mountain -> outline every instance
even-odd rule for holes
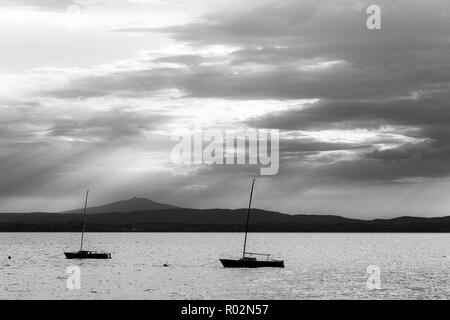
[[[170,209],[175,209],[178,207],[170,205],[156,202],[150,200],[146,198],[141,198],[135,197],[128,200],[114,202],[112,203],[96,207],[88,207],[87,214],[99,213],[120,212],[145,211],[161,210]],[[83,208],[73,210],[60,212],[65,214],[70,213],[83,213]]]
[[[179,208],[163,204],[164,209],[155,209],[154,202],[146,199],[142,201],[132,199],[125,201],[121,201],[91,209],[104,210],[112,208],[111,212],[90,213],[87,219],[86,230],[101,232],[242,232],[244,229],[247,209],[207,209],[203,210]],[[411,217],[402,217],[390,219],[361,220],[329,215],[292,215],[257,209],[253,209],[250,218],[249,231],[258,232],[450,232],[450,216],[433,218]],[[77,211],[70,213],[0,213],[0,231],[9,232],[31,231],[50,232],[80,231],[82,220],[82,215]],[[138,204],[142,203],[150,206],[152,210],[130,211],[126,204]]]

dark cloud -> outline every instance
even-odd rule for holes
[[[421,55],[442,47],[443,42],[446,42],[449,25],[448,17],[450,6],[446,0],[435,0],[432,5],[417,0],[413,1],[399,0],[394,3],[390,1],[380,1],[376,3],[382,7],[382,21],[383,31],[373,32],[366,29],[366,8],[372,3],[368,1],[342,1],[277,1],[260,7],[228,13],[224,12],[203,17],[201,22],[158,29],[152,28],[136,28],[115,30],[123,32],[161,32],[170,34],[177,40],[199,45],[221,44],[238,45],[252,54],[258,54],[250,49],[257,47],[263,49],[278,46],[286,50],[275,50],[273,58],[286,56],[287,52],[296,57],[310,58],[345,59],[354,63],[366,63],[403,62],[397,58],[401,55],[409,54],[409,59],[415,59]]]
[[[204,17],[204,22],[196,23],[180,26],[169,27],[161,29],[147,30],[148,31],[157,31],[171,33],[176,40],[183,41],[195,42],[199,44],[222,44],[226,43],[233,44],[259,44],[264,41],[282,38],[288,38],[298,33],[298,30],[317,13],[317,6],[296,2],[283,2],[285,3],[274,2],[274,3],[251,9],[248,11],[237,13],[211,15]]]
[[[284,139],[286,138],[280,140],[279,145],[279,150],[282,155],[305,154],[303,153],[312,154],[319,153],[323,151],[338,151],[353,150],[370,148],[371,145],[355,143],[338,143],[318,141],[312,138],[302,139],[297,138],[295,139]]]
[[[450,175],[450,167],[448,164],[448,159],[437,158],[433,159],[423,159],[415,157],[403,158],[397,157],[396,161],[383,161],[379,159],[361,159],[350,161],[339,161],[323,167],[320,171],[317,171],[318,176],[325,176],[329,178],[333,177],[338,179],[360,181],[370,181],[388,183],[402,182],[412,178],[426,178],[430,179],[437,178],[442,178]]]
[[[111,95],[119,95],[132,96],[136,93],[150,93],[163,89],[176,87],[177,83],[176,79],[182,77],[187,71],[173,68],[158,68],[147,70],[132,70],[122,71],[101,75],[86,76],[72,80],[65,86],[58,88],[41,92],[43,94],[60,98],[87,98]]]
[[[83,88],[77,88],[75,83],[70,86],[72,87],[59,88],[55,90],[44,91],[43,93],[51,95],[57,98],[66,98],[70,99],[85,98],[90,98],[106,96],[112,93],[95,89]]]
[[[105,112],[97,112],[88,116],[84,120],[82,115],[74,119],[62,119],[58,120],[47,129],[47,136],[66,137],[70,137],[75,139],[98,140],[108,141],[109,143],[131,139],[135,139],[141,137],[147,132],[153,130],[162,123],[168,121],[170,117],[159,114],[144,114],[136,112],[124,111],[118,109]]]
[[[401,137],[390,147],[379,150],[368,150],[359,157],[350,161],[343,161],[324,168],[324,172],[351,179],[357,179],[392,180],[410,177],[431,177],[446,176],[450,174],[450,132],[448,128],[450,121],[449,92],[434,92],[430,96],[424,95],[425,97],[372,102],[366,101],[323,101],[304,107],[275,114],[271,114],[255,120],[249,124],[258,127],[292,130],[356,129],[360,128],[377,130],[387,126],[392,126],[391,132],[404,137],[404,142]],[[390,145],[389,141],[372,141],[374,145]],[[412,143],[407,141],[406,137],[417,138],[416,142]]]
[[[210,64],[214,59],[198,55],[175,55],[156,58],[153,62],[172,62],[184,64],[189,68],[154,67],[147,69],[116,72],[101,76],[91,76],[74,81],[50,93],[60,97],[87,97],[113,94],[129,94],[133,92],[151,94],[156,90],[167,88],[181,88],[189,96],[234,99],[305,99],[310,98],[333,99],[384,99],[404,97],[413,92],[448,83],[450,78],[450,71],[448,33],[450,22],[445,13],[449,6],[444,3],[440,11],[434,6],[422,6],[416,2],[395,6],[384,3],[383,18],[386,27],[380,31],[370,31],[365,28],[365,5],[354,7],[353,3],[343,2],[341,6],[327,3],[322,6],[311,4],[305,6],[294,1],[281,5],[277,4],[261,7],[237,16],[217,15],[207,17],[206,22],[168,28],[157,31],[169,33],[179,41],[194,41],[193,45],[227,44],[241,47],[225,57],[215,59],[216,64]]]
[[[369,99],[405,96],[412,91],[421,89],[425,86],[448,81],[450,66],[448,58],[450,51],[448,39],[450,4],[445,1],[435,1],[432,6],[420,1],[379,1],[382,11],[382,31],[368,31],[365,25],[367,2],[339,1],[283,1],[240,12],[222,13],[205,16],[202,22],[159,29],[132,29],[133,32],[161,32],[170,34],[174,39],[196,45],[226,44],[240,46],[239,50],[230,54],[231,64],[223,68],[193,68],[188,75],[173,74],[172,82],[188,91],[192,97],[218,97],[236,99],[286,99],[317,98],[340,99],[362,98]],[[330,68],[307,70],[300,67],[331,60],[343,62]],[[271,67],[233,73],[233,67],[255,64]]]
[[[172,63],[178,63],[188,65],[197,65],[202,62],[205,61],[205,57],[198,55],[190,54],[187,54],[183,55],[176,55],[160,57],[152,59],[152,62],[159,63],[163,62]]]
[[[397,125],[417,127],[429,130],[434,126],[435,130],[440,126],[447,126],[450,122],[450,109],[448,92],[433,93],[416,98],[408,98],[370,101],[362,100],[325,100],[285,111],[271,114],[248,121],[249,124],[257,127],[274,128],[293,130],[299,130],[348,129],[366,128],[375,129],[388,125]]]
[[[86,98],[113,94],[118,95],[129,95],[135,93],[143,93],[150,94],[161,89],[174,88],[183,89],[189,97],[240,99],[310,99],[314,98],[331,99],[385,99],[406,96],[415,91],[425,90],[430,87],[442,85],[442,82],[450,78],[450,65],[437,65],[429,67],[418,67],[410,70],[405,66],[403,71],[368,67],[356,68],[344,62],[319,70],[300,69],[295,65],[280,65],[274,68],[263,68],[248,72],[233,72],[232,66],[222,65],[203,66],[199,65],[194,65],[191,59],[189,68],[159,68],[139,70],[121,71],[105,75],[89,76],[74,80],[65,86],[43,93],[62,98]],[[172,57],[167,57],[169,62]]]

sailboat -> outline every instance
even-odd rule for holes
[[[86,218],[87,205],[89,190],[87,190],[86,194],[84,210],[83,217],[83,221],[81,239],[81,246],[79,251],[75,252],[64,252],[66,259],[111,259],[111,254],[109,253],[101,252],[89,251],[83,250],[84,230],[85,230]]]
[[[270,258],[270,254],[258,253],[247,252],[246,249],[248,230],[249,219],[250,215],[252,198],[255,181],[253,178],[251,189],[246,223],[244,243],[242,258],[238,259],[219,259],[222,264],[224,268],[247,268],[270,267],[275,267],[284,268],[284,260],[274,260]],[[266,257],[262,260],[258,260],[256,256]]]

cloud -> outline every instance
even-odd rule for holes
[[[342,100],[359,99],[384,99],[404,97],[421,90],[447,83],[450,78],[448,36],[450,21],[447,16],[450,9],[448,2],[440,1],[441,7],[424,4],[418,1],[402,1],[394,5],[388,1],[381,1],[384,30],[373,32],[365,28],[365,2],[335,1],[285,1],[271,3],[254,8],[206,15],[196,22],[164,28],[142,28],[122,29],[117,31],[147,32],[167,34],[177,41],[189,45],[193,52],[185,54],[167,54],[153,60],[154,65],[135,70],[115,72],[102,76],[92,75],[82,79],[75,80],[64,88],[56,89],[54,95],[72,97],[85,97],[138,92],[150,95],[156,90],[167,88],[180,88],[188,97],[234,99],[338,99]],[[219,45],[232,50],[228,54],[211,57],[195,54],[197,49],[214,45]],[[167,65],[167,63],[181,64],[185,67]]]
[[[450,110],[448,106],[450,96],[444,88],[442,92],[423,92],[423,96],[416,98],[407,98],[371,101],[354,99],[350,100],[324,100],[301,107],[267,115],[248,122],[259,127],[305,130],[310,129],[332,129],[379,128],[383,126],[390,125],[417,127],[446,126],[450,121]]]
[[[118,95],[131,96],[135,93],[144,93],[151,94],[159,90],[176,87],[176,78],[183,76],[184,71],[174,68],[156,68],[150,69],[129,70],[110,72],[111,73],[79,77],[72,80],[65,86],[58,88],[42,91],[41,94],[51,96],[58,98],[85,98],[98,97],[110,95]]]
[[[284,1],[216,6],[208,3],[207,13],[197,18],[191,12],[188,19],[172,19],[181,24],[157,29],[155,25],[169,25],[166,20],[153,24],[129,22],[126,2],[107,9],[121,17],[111,25],[116,29],[106,35],[114,52],[133,43],[139,48],[148,41],[150,50],[125,60],[114,62],[105,58],[107,65],[51,69],[30,81],[33,71],[4,84],[22,88],[11,93],[19,102],[2,102],[0,125],[1,142],[0,169],[3,180],[11,182],[0,190],[0,197],[26,197],[30,194],[45,198],[52,194],[69,194],[90,185],[115,197],[134,196],[133,192],[149,192],[160,200],[193,207],[239,206],[248,190],[247,181],[259,171],[258,166],[200,166],[192,168],[176,168],[167,162],[170,149],[169,132],[173,127],[187,126],[200,119],[210,127],[225,128],[275,128],[281,131],[281,160],[279,174],[258,184],[266,206],[276,210],[275,204],[296,213],[299,205],[333,210],[337,208],[352,209],[347,197],[357,198],[365,209],[361,196],[376,199],[371,210],[378,212],[379,202],[389,203],[402,193],[398,186],[426,180],[434,182],[449,176],[450,115],[449,6],[448,1],[378,1],[382,8],[382,31],[368,31],[365,25],[367,1]],[[44,10],[62,10],[73,1],[21,1],[14,3]],[[174,8],[169,2],[164,8],[169,12]],[[80,38],[90,36],[81,29]],[[158,11],[151,11],[148,16],[156,17]],[[87,0],[83,5],[96,4]]]
[[[312,5],[296,2],[289,2],[279,3],[275,2],[270,4],[251,9],[247,11],[236,13],[211,14],[203,18],[204,22],[193,23],[186,25],[169,27],[156,30],[150,29],[146,31],[158,31],[170,33],[176,40],[193,42],[201,44],[224,43],[233,43],[260,44],[260,40],[286,38],[296,33],[299,28],[305,23],[314,17],[318,8]]]
[[[124,182],[130,178],[134,179],[135,172],[152,166],[155,158],[164,161],[170,153],[170,137],[162,135],[157,131],[171,120],[171,116],[146,110],[137,110],[135,106],[127,105],[105,107],[91,99],[88,106],[79,103],[54,106],[48,101],[22,103],[9,101],[8,105],[1,105],[0,131],[2,135],[0,146],[0,175],[5,183],[0,186],[0,198],[26,197],[31,194],[36,198],[64,197],[89,185],[107,190],[111,187],[109,180],[115,177]]]
[[[282,138],[279,143],[279,151],[282,159],[291,159],[293,158],[297,160],[308,161],[308,158],[319,155],[325,152],[354,151],[361,151],[369,149],[373,151],[373,147],[371,144],[351,143],[338,142],[320,141],[319,139],[308,137],[310,138]]]
[[[367,67],[358,68],[344,62],[327,65],[327,61],[304,61],[300,64],[257,65],[239,66],[228,64],[224,58],[222,64],[202,65],[196,61],[209,62],[198,56],[190,56],[185,68],[175,67],[153,67],[146,69],[118,71],[102,75],[92,75],[74,79],[65,86],[42,92],[44,94],[64,98],[103,96],[112,94],[119,95],[127,95],[135,93],[151,94],[156,91],[171,88],[177,88],[186,92],[186,96],[202,98],[245,99],[312,99],[316,98],[327,99],[381,99],[405,97],[414,92],[440,86],[445,79],[450,78],[448,63],[416,68],[412,71],[405,65],[403,71],[397,73],[384,66],[378,69]],[[158,59],[158,62],[180,60],[179,56]]]
[[[2,6],[21,6],[30,7],[42,10],[53,10],[57,11],[66,10],[69,6],[78,4],[84,1],[70,0],[2,0]]]
[[[335,129],[337,134],[342,130],[366,129],[379,134],[386,130],[397,135],[397,139],[392,141],[377,139],[370,141],[371,147],[358,153],[354,159],[342,161],[334,161],[326,167],[321,168],[319,175],[325,173],[329,176],[335,176],[346,179],[388,181],[411,177],[442,177],[450,175],[449,157],[450,153],[450,131],[448,127],[450,120],[449,96],[447,91],[438,91],[415,98],[410,98],[381,101],[341,101],[325,100],[300,108],[292,109],[274,114],[269,114],[249,122],[250,126],[291,130],[317,131]]]
[[[170,117],[159,114],[144,114],[137,112],[124,111],[119,109],[114,109],[107,112],[94,112],[86,118],[81,117],[77,119],[62,119],[57,121],[48,128],[47,135],[55,137],[61,137],[84,140],[90,141],[91,140],[98,141],[96,140],[106,141],[110,143],[124,140],[140,138],[147,132],[154,130],[162,123],[169,121]]]
[[[272,128],[288,131],[353,130],[366,130],[374,132],[375,139],[356,142],[336,142],[312,138],[308,141],[298,137],[281,140],[282,157],[312,162],[322,158],[329,176],[335,175],[350,179],[379,179],[394,180],[402,177],[436,175],[425,160],[431,158],[447,160],[447,146],[450,142],[445,128],[450,121],[448,89],[450,85],[450,65],[447,33],[450,23],[444,13],[450,7],[444,2],[442,10],[414,1],[397,5],[382,1],[383,15],[383,30],[377,33],[365,29],[365,4],[348,1],[333,2],[287,1],[282,3],[275,2],[246,10],[209,14],[196,22],[164,28],[137,28],[114,30],[118,32],[153,32],[169,34],[175,40],[189,44],[193,50],[178,54],[163,54],[151,59],[136,60],[137,68],[78,77],[59,87],[43,93],[62,99],[85,98],[108,96],[154,95],[158,91],[175,88],[183,93],[180,98],[239,100],[274,100],[319,99],[318,102],[267,114],[245,121],[251,127]],[[195,49],[212,45],[233,46],[237,48],[214,55],[199,54]],[[389,162],[395,158],[408,168],[401,170]],[[388,139],[381,131],[388,126],[392,135]],[[438,166],[443,174],[447,174],[446,167]],[[361,168],[378,174],[364,174]],[[428,22],[433,16],[433,25]]]

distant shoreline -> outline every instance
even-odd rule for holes
[[[450,233],[450,231],[443,232],[439,231],[431,231],[427,232],[423,231],[379,231],[367,231],[369,232],[361,231],[328,231],[310,231],[304,232],[300,231],[296,232],[279,232],[275,231],[271,232],[266,232],[258,231],[252,233],[293,233],[299,233],[310,234],[314,233],[329,234],[339,233],[346,234],[358,234],[362,233],[367,234],[409,234],[413,233],[422,234],[443,234]],[[241,233],[239,232],[213,231],[93,231],[90,233],[194,233],[192,234],[199,233]],[[0,234],[5,233],[77,233],[74,231],[0,231]]]
[[[246,209],[238,209],[234,210],[226,209],[193,209],[176,208],[170,209],[124,212],[89,213],[87,217],[86,232],[243,232],[246,220]],[[429,218],[417,217],[401,217],[389,219],[362,220],[330,215],[292,215],[257,209],[253,209],[250,217],[249,232],[280,232],[284,233],[293,232],[354,233],[358,232],[371,233],[445,233],[450,232],[450,216]],[[78,213],[0,213],[0,232],[81,232],[82,214]]]
[[[450,225],[418,225],[413,227],[407,226],[396,227],[383,225],[373,226],[339,226],[327,225],[287,226],[273,225],[267,226],[256,225],[249,229],[249,232],[268,233],[450,233]],[[135,225],[131,226],[125,225],[119,225],[115,226],[109,225],[92,225],[86,228],[86,232],[99,232],[118,233],[122,232],[127,233],[165,233],[163,232],[185,233],[218,233],[222,232],[231,233],[245,232],[242,226],[234,225],[202,225],[152,224],[143,226]],[[80,232],[80,227],[72,225],[28,225],[0,224],[0,232]]]

